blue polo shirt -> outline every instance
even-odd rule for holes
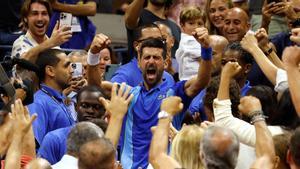
[[[68,126],[70,127],[61,128],[50,132],[45,136],[38,152],[38,156],[45,159],[51,163],[51,165],[52,165],[60,161],[64,154],[66,154],[67,148],[67,138],[73,126]]]
[[[31,115],[35,113],[38,115],[36,120],[33,123],[33,129],[35,137],[35,138],[39,144],[41,144],[45,135],[49,132],[59,128],[67,127],[72,125],[76,123],[75,122],[71,115],[71,114],[67,107],[64,103],[65,96],[61,93],[50,87],[45,85],[46,84],[41,84],[41,89],[37,91],[34,95],[34,102],[28,106]]]
[[[207,118],[204,112],[204,106],[203,99],[206,93],[206,90],[203,90],[195,97],[190,105],[189,110],[190,113],[193,114],[197,112],[200,112],[201,119],[203,120],[207,120]],[[250,83],[251,82],[247,81],[246,82],[243,87],[242,89],[241,87],[240,94],[241,96],[245,96],[249,89],[251,89]]]
[[[180,81],[173,85],[168,84],[168,83],[165,79],[164,81],[148,91],[147,91],[143,85],[132,88],[131,92],[134,96],[134,97],[129,107],[128,112],[124,120],[120,142],[121,158],[121,162],[124,169],[137,169],[138,167],[147,168],[148,164],[148,156],[152,135],[150,128],[157,125],[158,121],[158,114],[160,111],[160,106],[163,99],[169,96],[177,96],[181,97],[184,107],[183,112],[174,117],[173,122],[174,127],[179,128],[181,127],[181,123],[183,119],[185,110],[189,105],[192,99],[185,94],[184,89],[184,85],[186,81]]]
[[[143,82],[143,76],[141,71],[138,66],[138,62],[136,58],[133,58],[130,62],[126,64],[119,67],[118,69],[114,74],[111,80],[109,81],[114,82],[120,83],[124,82],[128,85],[133,87],[137,86]],[[174,85],[175,82],[173,78],[168,72],[164,71],[163,76],[170,85]]]

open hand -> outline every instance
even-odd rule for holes
[[[51,44],[53,47],[58,46],[59,46],[64,43],[68,41],[72,36],[72,34],[71,27],[67,27],[65,26],[59,27],[59,23],[57,21],[56,23],[51,36],[49,40],[50,40]]]
[[[14,134],[18,136],[25,136],[26,134],[29,130],[30,129],[33,122],[36,118],[37,116],[35,113],[31,118],[28,111],[26,107],[24,107],[21,100],[19,99],[17,99],[14,104],[11,105],[11,111],[12,111],[10,115],[11,120],[15,121],[14,122]]]
[[[127,112],[129,103],[130,103],[133,98],[133,94],[129,94],[131,89],[131,87],[130,87],[124,83],[121,84],[120,88],[118,88],[118,84],[116,83],[114,83],[112,87],[111,96],[111,100],[108,100],[102,97],[99,98],[99,101],[102,103],[106,110],[109,114],[110,118],[116,117],[115,118],[123,119],[123,118]]]

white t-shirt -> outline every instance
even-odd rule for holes
[[[18,39],[17,38],[13,44],[12,53],[11,55],[13,57],[11,58],[18,57],[18,59],[21,55],[27,52],[32,48],[38,45],[38,43],[34,40],[28,30],[27,33],[25,35],[21,35]]]
[[[193,36],[185,34],[186,33],[181,33],[181,38],[178,49],[177,50],[175,54],[176,59],[178,63],[179,69],[178,68],[179,78],[181,80],[188,80],[194,76],[197,75],[199,67],[199,62],[201,58],[201,46],[200,44]]]

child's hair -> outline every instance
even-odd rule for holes
[[[199,7],[191,6],[186,6],[188,7],[184,7],[182,11],[180,13],[180,24],[184,24],[186,22],[190,20],[195,19],[201,18],[203,20],[203,24],[205,24],[206,20],[206,16],[203,10]]]

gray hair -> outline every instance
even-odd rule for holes
[[[172,31],[170,27],[165,23],[161,21],[155,21],[154,24],[155,24],[159,27],[161,25],[166,27],[167,31],[167,32],[169,35],[169,36],[173,37]]]
[[[82,57],[87,55],[87,52],[84,50],[75,50],[77,51],[73,51],[67,55],[69,56],[67,57],[71,58],[75,56]]]
[[[200,150],[202,158],[204,164],[207,169],[234,169],[236,165],[239,151],[239,141],[237,137],[231,130],[217,126],[210,126],[205,132],[200,144]]]
[[[73,153],[76,155],[78,155],[80,150],[80,147],[84,144],[90,141],[92,141],[103,137],[104,135],[104,133],[101,128],[100,128],[96,125],[90,122],[79,122],[73,127],[68,136],[67,141],[67,153]]]

